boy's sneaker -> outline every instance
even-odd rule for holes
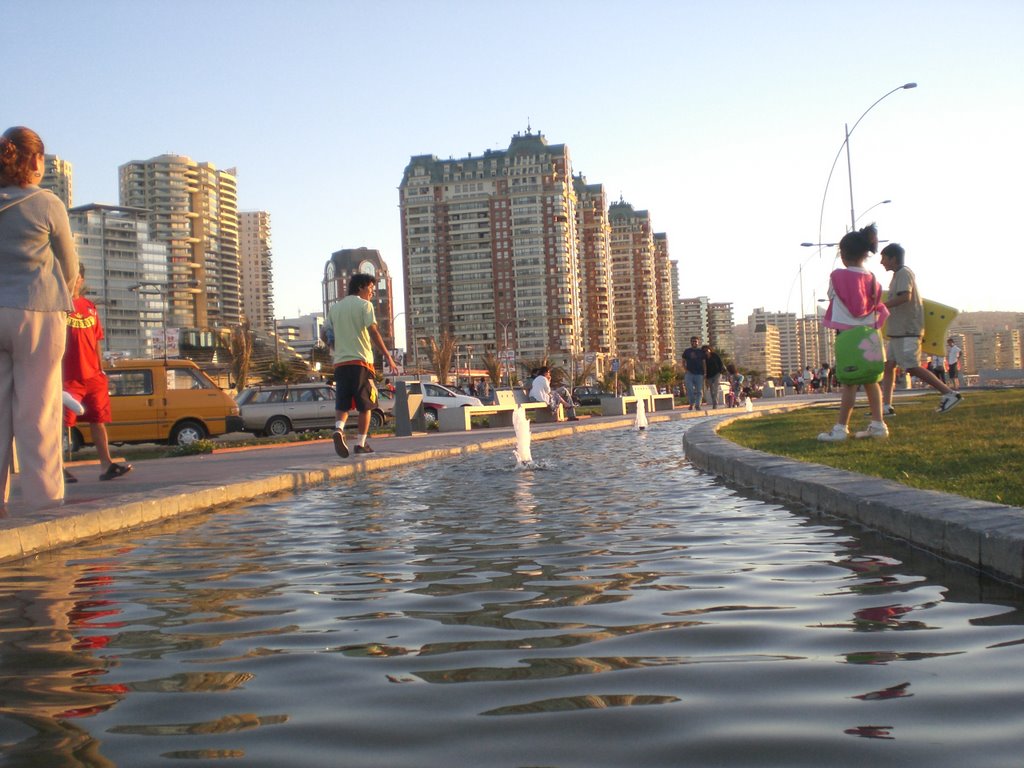
[[[884,417],[888,417],[895,416],[895,408],[891,405],[883,405],[882,413]]]
[[[368,444],[362,446],[356,445],[354,449],[354,453],[359,454],[367,454],[375,452]]]
[[[962,401],[962,395],[958,392],[954,391],[943,395],[940,400],[940,404],[936,410],[937,413],[943,413],[952,409]]]
[[[346,443],[343,432],[340,430],[335,430],[332,436],[332,438],[337,455],[343,458],[347,458],[349,455],[349,449]]]
[[[889,437],[889,432],[887,426],[881,422],[870,422],[866,429],[855,433],[855,437],[860,439],[867,438],[874,438],[885,439]]]
[[[848,438],[849,434],[848,428],[839,424],[833,426],[832,431],[821,433],[819,434],[817,440],[824,442],[837,442],[844,441]]]

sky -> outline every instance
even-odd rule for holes
[[[758,306],[770,311],[809,312],[825,294],[835,249],[802,248],[800,242],[836,242],[851,225],[851,188],[858,227],[876,220],[882,239],[902,243],[923,295],[966,311],[1022,311],[1019,224],[1024,194],[1024,7],[1020,0],[864,0],[855,4],[810,0],[547,0],[379,0],[55,1],[6,5],[4,123],[37,129],[50,151],[74,164],[74,204],[118,203],[117,170],[122,163],[172,152],[238,171],[239,208],[271,213],[276,316],[288,317],[319,310],[324,264],[335,250],[364,246],[380,250],[394,277],[399,310],[404,309],[398,188],[411,155],[463,156],[508,148],[511,136],[528,128],[569,149],[575,172],[650,215],[654,229],[668,235],[670,258],[680,263],[680,295],[733,303],[737,323]],[[851,129],[849,170],[844,149],[847,124]],[[866,265],[888,283],[876,257]]]

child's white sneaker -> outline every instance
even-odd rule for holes
[[[860,439],[869,438],[886,439],[890,435],[887,426],[882,422],[871,421],[865,430],[859,431],[855,433],[855,437]]]
[[[817,440],[824,442],[836,442],[845,441],[849,435],[849,431],[847,427],[840,424],[833,425],[832,431],[821,433],[819,434]]]

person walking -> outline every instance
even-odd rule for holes
[[[721,358],[709,343],[708,344],[703,346],[706,356],[706,378],[709,397],[712,409],[717,409],[719,405],[720,388],[722,375],[725,370],[724,364]]]
[[[948,370],[948,376],[951,387],[955,390],[959,390],[959,372],[962,355],[962,351],[955,343],[954,338],[951,337],[946,340],[947,349],[945,358]]]
[[[61,414],[61,360],[65,345],[65,314],[73,309],[69,285],[78,274],[78,259],[65,205],[50,191],[38,188],[46,165],[44,144],[36,132],[20,125],[6,130],[0,138],[0,274],[4,275],[0,283],[0,483],[3,487],[3,506],[8,509],[15,440],[20,461],[21,510],[32,511],[61,505],[64,497]]]
[[[358,437],[354,451],[358,454],[373,453],[367,442],[372,413],[379,397],[375,385],[373,345],[381,352],[385,363],[395,370],[397,366],[378,328],[371,299],[376,289],[376,276],[357,272],[349,279],[348,296],[330,306],[324,323],[323,338],[333,349],[334,375],[336,394],[336,424],[332,438],[337,455],[346,459],[350,453],[344,434],[348,412],[354,408],[358,411]]]
[[[694,335],[690,340],[690,347],[682,351],[682,358],[685,368],[684,382],[690,410],[700,409],[702,403],[704,383],[707,372],[707,357],[700,345],[700,338]]]
[[[892,401],[895,384],[895,373],[897,366],[943,394],[935,412],[945,413],[961,402],[962,396],[940,380],[933,372],[921,366],[922,350],[921,343],[925,325],[923,300],[917,288],[915,275],[905,264],[905,251],[898,243],[891,243],[881,250],[881,263],[886,270],[893,272],[885,304],[891,313],[886,327],[888,344],[883,385],[883,413],[889,417],[895,414]]]
[[[845,268],[832,271],[828,293],[830,302],[823,319],[823,326],[837,330],[837,337],[842,333],[861,326],[880,328],[890,313],[881,299],[881,287],[872,273],[863,267],[872,246],[869,240],[862,232],[849,232],[840,242],[840,255]],[[841,388],[841,402],[837,422],[830,431],[818,434],[818,440],[824,442],[844,442],[849,436],[849,425],[859,385],[842,383]],[[871,413],[871,421],[866,429],[855,433],[856,438],[888,438],[888,432],[882,413],[882,393],[877,380],[863,385]],[[878,342],[876,360],[882,361],[882,349]],[[841,365],[837,355],[837,369]]]
[[[85,282],[84,268],[80,263],[79,272],[72,291],[74,309],[66,318],[67,330],[66,346],[63,362],[63,389],[84,407],[83,421],[90,425],[94,445],[103,467],[99,480],[108,481],[132,471],[132,465],[124,462],[115,463],[110,455],[108,434],[105,425],[111,421],[111,406],[107,377],[102,369],[99,343],[104,336],[95,304],[83,296]],[[64,413],[64,426],[68,429],[76,424],[78,415],[66,407]],[[65,470],[64,474],[65,482],[76,482],[75,478]]]

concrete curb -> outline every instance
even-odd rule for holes
[[[825,466],[788,459],[739,446],[718,435],[718,429],[736,420],[792,410],[807,405],[791,405],[717,419],[695,425],[683,435],[683,444],[687,458],[700,469],[768,497],[846,519],[899,538],[939,556],[970,565],[992,576],[1024,585],[1024,508],[969,499],[958,495],[909,488],[898,483]]]

